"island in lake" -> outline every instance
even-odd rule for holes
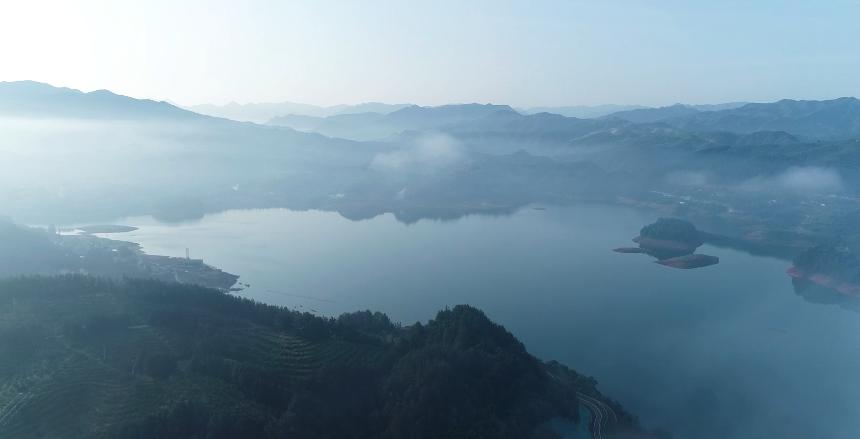
[[[619,253],[644,253],[656,258],[658,264],[674,268],[687,269],[698,268],[719,264],[719,257],[695,253],[695,250],[705,242],[703,234],[690,222],[673,218],[660,218],[656,222],[642,228],[639,235],[632,239],[639,247],[624,247],[613,249]]]

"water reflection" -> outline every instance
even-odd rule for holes
[[[796,293],[811,303],[828,304],[835,304],[850,310],[860,311],[860,259],[851,251],[846,248],[841,247],[821,245],[809,249],[799,254],[793,261],[793,266],[788,269],[787,273],[792,279],[792,284]]]

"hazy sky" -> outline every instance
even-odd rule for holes
[[[291,100],[319,104],[377,101],[434,104],[449,102],[495,102],[522,106],[615,103],[667,104],[679,101],[697,103],[743,100],[764,101],[782,98],[827,98],[860,94],[860,1],[723,0],[577,1],[432,0],[280,1],[254,0],[28,1],[0,0],[0,80],[32,79],[89,91],[104,88],[129,96],[167,99],[184,104]]]

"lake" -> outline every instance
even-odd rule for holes
[[[679,270],[659,265],[646,255],[613,253],[612,248],[628,245],[641,227],[657,219],[653,213],[612,206],[586,205],[565,208],[523,209],[509,216],[471,216],[448,222],[424,220],[406,226],[389,215],[356,222],[330,212],[271,209],[223,212],[189,223],[165,224],[148,217],[123,219],[121,223],[140,230],[105,237],[139,242],[147,253],[184,256],[187,247],[193,257],[237,275],[251,286],[238,295],[325,315],[364,309],[379,310],[404,323],[429,320],[440,308],[465,303],[479,307],[522,340],[530,351],[542,359],[555,359],[599,380],[601,389],[639,417],[646,426],[667,428],[678,438],[855,438],[860,436],[860,314],[834,306],[809,303],[795,293],[785,272],[788,262],[705,245],[698,252],[720,257],[720,264],[695,270]]]

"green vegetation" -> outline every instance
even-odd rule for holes
[[[596,391],[595,382],[556,363],[543,363],[528,354],[521,343],[475,308],[460,306],[441,312],[431,322],[402,328],[380,313],[361,312],[330,319],[242,299],[200,287],[145,280],[113,281],[81,276],[23,278],[0,281],[0,437],[29,438],[447,438],[516,438],[557,437],[543,426],[554,417],[577,418],[579,393],[600,399],[615,409],[619,419],[608,430],[629,437],[646,437],[627,414]]]
[[[699,232],[692,223],[680,219],[670,218],[660,218],[654,223],[643,227],[640,232],[640,236],[644,238],[648,238],[671,241],[676,241],[693,247],[697,247],[703,244],[703,240]]]

